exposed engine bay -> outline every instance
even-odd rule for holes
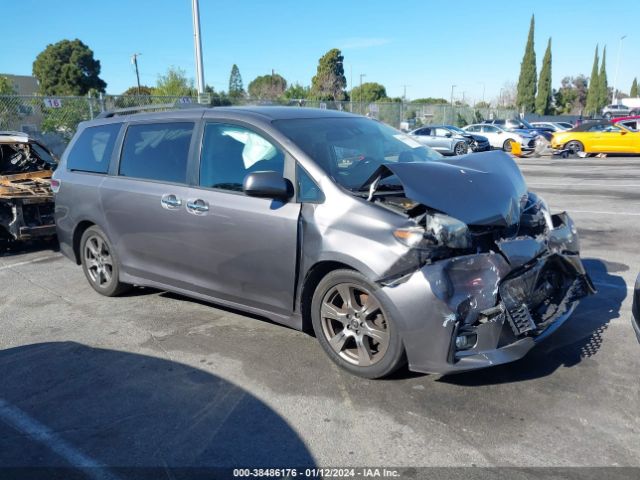
[[[46,147],[21,133],[0,133],[0,241],[24,241],[39,237],[55,236],[54,205],[51,184],[51,176],[56,165],[56,159]]]

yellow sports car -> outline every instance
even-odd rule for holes
[[[598,121],[585,123],[571,130],[553,133],[551,144],[552,148],[559,149],[566,149],[574,153],[581,151],[587,153],[627,153],[631,154],[635,153],[640,154],[640,132],[630,130],[620,125],[611,123],[607,121]]]

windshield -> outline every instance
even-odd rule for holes
[[[462,134],[468,135],[468,132],[465,131],[458,127],[450,125],[446,125],[445,127],[457,133]]]
[[[296,119],[275,121],[274,125],[304,151],[308,155],[330,176],[339,184],[351,190],[359,190],[381,164],[400,162],[427,162],[442,159],[441,155],[403,133],[372,119],[359,117],[339,118]],[[381,183],[387,185],[398,184],[397,180],[391,177]]]

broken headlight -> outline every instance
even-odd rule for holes
[[[528,192],[527,199],[521,218],[521,226],[535,230],[540,229],[543,231],[548,231],[553,229],[553,224],[549,208],[546,202],[539,196],[532,192]]]
[[[425,227],[411,227],[398,229],[394,231],[394,237],[409,247],[416,248],[446,247],[452,249],[466,249],[471,248],[472,244],[471,236],[467,225],[459,220],[443,214],[437,213],[425,214]]]

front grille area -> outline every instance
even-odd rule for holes
[[[556,257],[552,257],[535,265],[519,275],[503,281],[499,288],[500,295],[506,309],[508,320],[513,332],[517,336],[538,334],[565,312],[569,310],[574,302],[588,294],[588,287],[585,278],[572,273],[562,260]]]

